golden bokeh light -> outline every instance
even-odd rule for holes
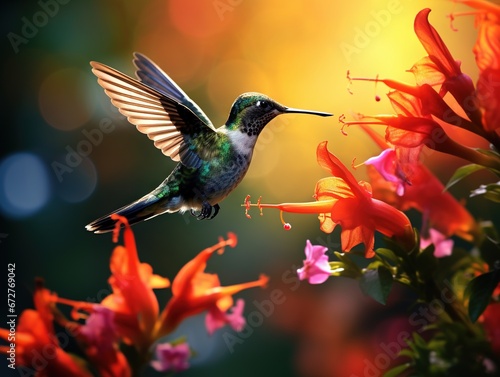
[[[43,117],[48,124],[57,129],[65,131],[73,130],[81,126],[91,118],[93,111],[90,102],[85,99],[87,75],[83,71],[73,68],[69,68],[54,72],[44,79],[39,89],[39,105],[40,111]]]
[[[197,38],[205,39],[217,34],[221,33],[226,30],[231,26],[231,22],[225,19],[223,15],[216,10],[216,2],[212,2],[192,0],[173,0],[168,3],[168,9],[172,24],[182,33]]]
[[[264,71],[255,64],[248,60],[224,60],[212,69],[208,77],[207,88],[208,95],[212,104],[217,111],[218,116],[225,118],[229,114],[230,106],[237,96],[245,92],[256,92],[269,93],[271,90],[271,81]],[[226,120],[222,118],[222,123]]]

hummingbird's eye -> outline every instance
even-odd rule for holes
[[[271,105],[269,101],[261,100],[260,100],[256,102],[256,106],[259,107],[260,107],[265,110],[270,110],[272,106]]]

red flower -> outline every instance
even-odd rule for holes
[[[415,20],[415,32],[429,55],[416,64],[411,70],[414,74],[418,84],[428,83],[432,85],[442,84],[440,94],[443,95],[448,91],[452,94],[470,119],[477,127],[482,128],[486,131],[485,137],[498,146],[499,141],[497,135],[491,133],[500,127],[498,107],[500,103],[500,6],[491,3],[482,1],[461,1],[466,4],[479,9],[476,20],[479,27],[478,37],[473,50],[480,73],[476,91],[471,79],[460,71],[460,62],[454,60],[449,51],[437,32],[429,23],[427,17],[431,9],[423,9],[417,16]],[[452,19],[457,15],[451,15]]]
[[[117,220],[114,236],[115,243],[118,238],[121,226],[124,225],[124,246],[117,246],[111,255],[110,267],[112,274],[108,281],[114,291],[100,303],[114,312],[114,318],[118,332],[125,341],[139,349],[146,349],[153,343],[153,331],[159,312],[158,301],[152,289],[157,288],[167,288],[170,284],[168,279],[152,273],[152,267],[148,264],[139,262],[134,236],[126,218],[114,214],[114,219]]]
[[[221,286],[219,279],[217,275],[204,272],[208,260],[216,251],[222,255],[225,246],[236,247],[237,239],[233,233],[228,233],[228,240],[220,239],[219,243],[202,251],[192,260],[182,267],[173,281],[172,286],[172,290],[173,296],[162,313],[157,324],[154,337],[158,338],[172,331],[187,317],[206,311],[210,311],[216,309],[225,313],[233,304],[232,295],[242,290],[254,287],[265,287],[268,281],[268,277],[262,274],[259,279],[255,281],[228,286]]]
[[[63,350],[60,346],[55,332],[53,323],[54,317],[52,308],[55,304],[56,296],[44,287],[39,280],[36,286],[34,296],[35,310],[31,309],[24,310],[20,316],[18,324],[16,328],[15,339],[16,364],[21,372],[25,367],[36,371],[35,376],[40,377],[65,377],[69,376],[82,377],[91,377],[92,375],[76,358]],[[10,343],[9,336],[9,330],[5,329],[0,329],[0,337]],[[5,354],[9,354],[9,346],[1,346],[0,351]]]
[[[482,315],[482,323],[486,331],[488,337],[491,343],[492,348],[494,352],[497,356],[500,356],[500,302],[494,302],[488,305]]]
[[[500,69],[500,6],[489,1],[477,0],[454,0],[455,2],[464,4],[478,10],[472,13],[476,15],[476,25],[478,28],[478,36],[473,50],[478,68],[482,71],[488,68],[495,69]],[[471,12],[463,13],[452,13],[450,17],[452,21],[458,16],[471,14]]]
[[[406,216],[402,212],[383,202],[372,197],[371,186],[366,182],[362,181],[358,182],[337,157],[330,153],[327,149],[327,142],[321,142],[317,149],[317,158],[319,165],[330,171],[333,176],[319,180],[316,185],[314,198],[318,201],[306,203],[258,204],[259,208],[277,208],[284,212],[303,213],[319,213],[320,229],[325,232],[331,233],[337,224],[342,227],[341,239],[342,243],[342,250],[349,251],[355,246],[361,243],[365,244],[365,257],[374,257],[374,234],[376,230],[389,237],[393,237],[401,242],[410,249],[416,244],[411,224]]]
[[[440,95],[444,96],[445,92],[450,92],[455,98],[460,105],[466,112],[470,119],[474,122],[480,121],[480,114],[476,107],[469,105],[475,101],[475,91],[473,83],[469,76],[461,72],[460,66],[460,62],[454,59],[447,47],[437,32],[428,21],[428,16],[431,10],[427,8],[420,11],[415,18],[414,27],[417,36],[428,54],[428,57],[415,65],[412,69],[418,84],[426,82],[432,85],[441,84]]]
[[[484,138],[497,147],[500,148],[500,139],[494,131],[500,126],[500,116],[498,110],[500,103],[500,71],[499,67],[500,37],[500,27],[498,23],[500,12],[500,7],[475,1],[466,3],[482,8],[480,20],[484,23],[475,47],[476,58],[482,57],[478,62],[480,66],[480,76],[476,90],[469,76],[461,72],[459,61],[455,60],[437,32],[428,21],[429,9],[424,9],[417,14],[414,25],[416,34],[428,54],[409,70],[414,74],[417,85],[413,86],[388,79],[351,78],[348,72],[349,81],[365,81],[382,82],[392,89],[388,96],[397,115],[361,116],[361,120],[346,122],[341,119],[343,125],[360,124],[380,124],[387,125],[386,139],[394,146],[399,160],[402,164],[416,162],[423,146],[460,157],[475,163],[491,168],[500,169],[500,164],[497,159],[457,143],[445,132],[440,123],[445,123],[471,131]],[[469,119],[458,115],[442,98],[447,92],[451,92]],[[439,86],[439,93],[434,90],[434,86]]]
[[[396,161],[394,153],[384,153],[386,160],[382,165],[385,171],[375,165],[367,166],[368,172],[373,189],[373,196],[393,206],[402,211],[413,209],[420,211],[424,217],[423,233],[426,234],[431,227],[448,237],[457,235],[467,240],[472,240],[477,234],[477,224],[471,215],[449,192],[445,190],[443,184],[420,162],[412,163],[411,168],[411,180],[400,173],[402,169],[398,161]],[[384,142],[380,136],[367,127],[362,127],[384,151],[390,151],[388,144]]]
[[[388,97],[397,115],[378,115],[370,116],[358,115],[359,120],[345,121],[342,115],[339,120],[344,126],[357,125],[386,125],[386,141],[393,145],[403,170],[407,175],[411,177],[411,166],[405,165],[417,163],[421,149],[425,146],[431,149],[459,157],[481,165],[500,170],[500,164],[498,160],[454,141],[444,130],[434,117],[442,118],[451,124],[476,133],[481,136],[496,140],[492,135],[487,135],[482,128],[457,115],[428,84],[415,87],[388,79],[377,79],[355,78],[347,77],[352,81],[369,81],[382,82],[394,90],[388,93]]]
[[[482,123],[485,130],[490,132],[498,130],[500,126],[500,113],[498,109],[500,105],[500,6],[489,2],[481,1],[465,1],[466,4],[477,9],[476,18],[476,24],[478,28],[478,36],[475,44],[473,50],[478,68],[480,72],[476,92],[482,114]]]

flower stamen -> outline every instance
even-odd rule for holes
[[[249,219],[251,219],[251,215],[247,212],[249,211],[251,206],[250,199],[250,195],[247,195],[245,198],[243,206],[245,207],[245,216]]]
[[[450,26],[451,30],[455,32],[459,31],[459,29],[454,26],[453,23],[454,22],[456,17],[465,16],[476,16],[485,12],[480,11],[469,11],[467,12],[454,12],[447,15],[446,17],[450,19]]]
[[[351,166],[353,170],[355,170],[359,167],[365,164],[365,162],[359,163],[361,164],[356,164],[356,165],[354,164],[357,158],[355,157],[354,157],[351,163]]]
[[[119,214],[113,214],[110,216],[112,220],[116,220],[115,227],[113,231],[113,242],[116,243],[118,242],[120,231],[122,224],[126,227],[129,225],[126,217],[118,215]]]
[[[84,319],[88,318],[89,314],[94,311],[94,305],[90,303],[86,302],[73,300],[64,298],[57,296],[53,297],[53,302],[60,304],[65,305],[72,307],[71,313],[71,317],[75,320]]]
[[[250,210],[250,207],[258,207],[260,212],[260,216],[263,216],[263,210],[261,204],[261,202],[262,196],[260,196],[256,204],[252,204],[250,201],[250,195],[247,195],[245,198],[243,206],[245,207],[245,216],[249,219],[251,219],[251,215],[247,212]]]
[[[223,254],[226,246],[229,246],[233,248],[237,245],[237,237],[234,233],[230,232],[229,231],[227,235],[228,239],[227,240],[222,237],[219,237],[218,242],[218,243],[210,247],[205,249],[205,251],[209,252],[216,251],[219,255]]]
[[[283,228],[286,230],[291,230],[292,227],[290,223],[284,221],[283,214],[283,210],[280,210],[280,219],[283,225]]]
[[[348,70],[347,69],[346,78],[348,81],[348,83],[347,90],[349,94],[353,95],[353,91],[351,90],[352,82],[351,78],[350,77],[350,71]]]
[[[346,124],[345,117],[344,113],[339,116],[339,121],[342,125],[341,130],[340,129],[341,133],[345,136],[348,136],[348,133],[343,129],[350,126],[348,125],[350,124]]]

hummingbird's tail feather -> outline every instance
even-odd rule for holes
[[[109,214],[99,218],[88,224],[85,228],[89,231],[96,233],[104,233],[112,231],[115,227],[116,221],[111,218],[112,214],[116,214],[127,218],[129,224],[132,225],[141,221],[149,219],[167,211],[166,207],[164,211],[159,210],[159,198],[154,195],[149,194],[138,200],[117,210],[116,210]]]

